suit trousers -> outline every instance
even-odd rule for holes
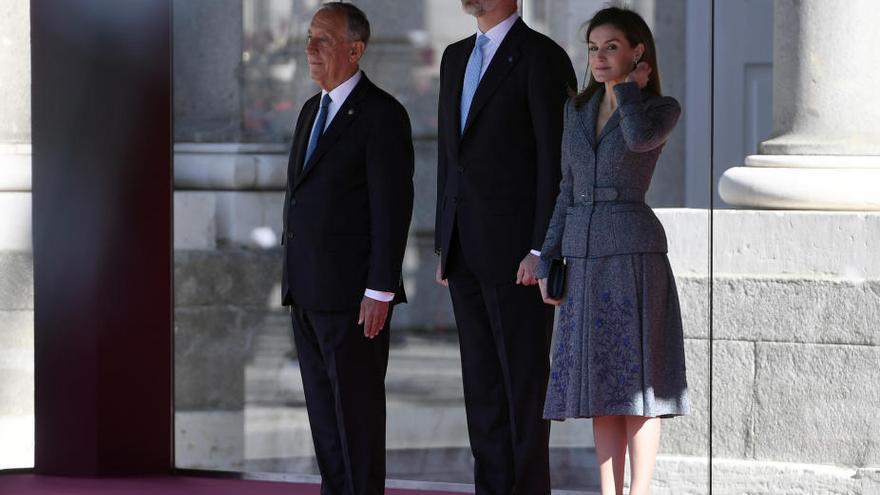
[[[318,464],[322,480],[321,495],[380,495],[384,493],[385,473],[385,428],[386,424],[385,379],[389,353],[391,309],[382,332],[372,340],[363,336],[363,327],[357,324],[358,311],[338,312],[320,312],[291,307],[293,331],[304,387],[307,410]]]
[[[537,286],[524,286],[515,284],[516,273],[512,271],[510,283],[500,284],[483,283],[468,267],[456,235],[453,235],[447,266],[447,275],[459,336],[468,431],[475,462],[476,495],[550,495],[549,456],[549,423],[542,415],[549,374],[549,352],[554,312],[552,307],[543,303]]]

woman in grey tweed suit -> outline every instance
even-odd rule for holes
[[[627,9],[610,8],[598,11],[587,27],[591,78],[584,92],[566,103],[562,148],[562,183],[546,237],[537,274],[546,303],[561,305],[544,415],[547,419],[592,418],[603,494],[623,494],[624,457],[629,447],[632,474],[631,495],[648,493],[660,436],[659,418],[688,414],[682,328],[677,291],[668,260],[665,231],[644,198],[660,153],[681,112],[676,99],[661,96],[653,37],[641,16]],[[564,257],[567,264],[567,284],[562,302],[546,298],[546,280],[551,259]]]

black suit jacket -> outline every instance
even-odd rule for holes
[[[288,183],[284,206],[282,300],[284,305],[294,304],[305,309],[321,311],[345,311],[358,309],[366,288],[396,293],[395,303],[405,301],[401,273],[402,264],[412,212],[414,158],[409,117],[403,106],[393,97],[376,86],[363,75],[320,139],[316,149],[303,170],[302,163],[321,97],[320,92],[305,103],[297,121],[288,167]]]
[[[515,281],[518,265],[531,249],[540,250],[557,195],[561,177],[560,152],[564,104],[570,89],[576,87],[576,78],[570,61],[564,50],[549,38],[529,28],[522,20],[517,19],[495,54],[476,91],[463,135],[460,131],[460,102],[466,65],[475,43],[476,35],[450,45],[444,52],[441,67],[438,133],[438,186],[435,233],[435,248],[440,254],[445,269],[451,238],[456,224],[461,249],[471,270],[485,282],[506,283]]]

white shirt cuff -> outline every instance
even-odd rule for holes
[[[395,293],[391,292],[386,292],[378,291],[370,289],[366,289],[364,295],[369,298],[383,302],[390,302],[395,298]]]
[[[540,257],[541,255],[541,251],[535,250],[530,250],[530,254]]]

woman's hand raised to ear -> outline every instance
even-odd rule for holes
[[[645,88],[649,80],[652,69],[648,63],[644,62],[639,62],[635,69],[629,74],[625,80],[625,82],[636,82],[641,90]]]

